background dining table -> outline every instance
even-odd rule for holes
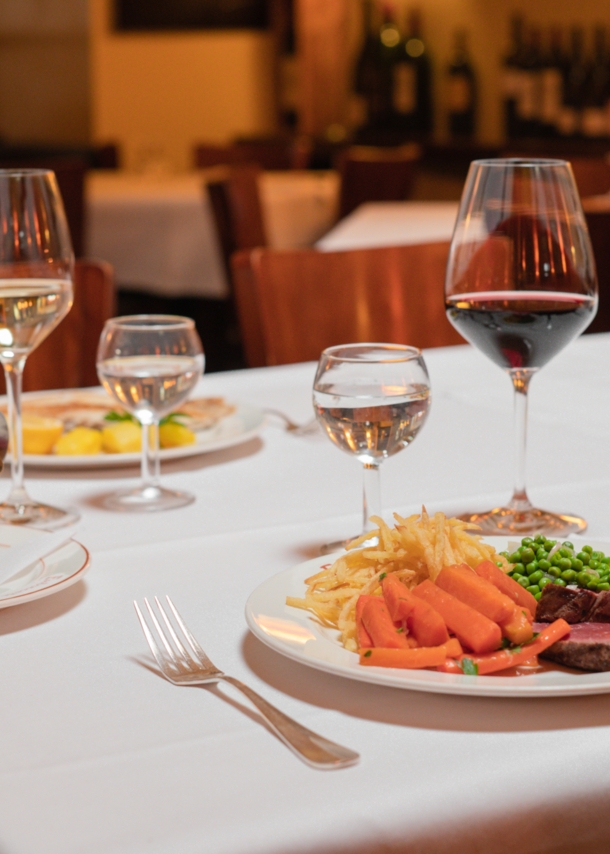
[[[210,202],[205,189],[206,182],[224,174],[221,168],[184,173],[144,172],[140,173],[117,170],[90,171],[86,183],[86,255],[111,262],[119,286],[167,297],[190,297],[225,298],[229,293]],[[331,171],[263,172],[260,178],[261,201],[269,243],[274,248],[298,248],[312,244],[331,227],[335,220],[339,186],[338,174]]]
[[[314,556],[322,542],[358,533],[361,522],[361,471],[357,460],[338,451],[321,432],[293,434],[271,415],[259,436],[233,448],[163,464],[164,484],[194,491],[197,502],[181,510],[148,515],[111,513],[100,508],[99,495],[137,480],[138,469],[28,470],[31,495],[80,510],[82,520],[77,537],[92,553],[91,569],[81,582],[50,597],[0,611],[0,745],[0,854],[287,854],[412,854],[587,852],[610,850],[610,762],[610,698],[606,695],[561,698],[505,699],[423,693],[356,682],[291,661],[259,642],[247,629],[243,609],[250,593],[272,575]],[[431,416],[412,446],[382,465],[383,504],[386,512],[454,511],[487,508],[507,499],[511,490],[512,407],[510,382],[497,367],[469,346],[426,351],[432,391]],[[528,480],[533,500],[550,509],[576,512],[589,519],[589,536],[610,539],[610,377],[610,335],[590,335],[570,345],[532,381]],[[308,727],[361,753],[359,765],[323,773],[300,763],[227,688],[177,688],[160,677],[136,619],[131,600],[169,593],[212,660]],[[203,379],[197,392],[279,409],[302,423],[310,418],[314,363],[211,375]]]

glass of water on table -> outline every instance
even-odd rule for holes
[[[364,466],[363,534],[377,527],[370,521],[371,516],[381,516],[381,501],[379,467],[383,460],[399,452],[411,443],[425,422],[430,404],[430,382],[421,351],[414,347],[381,343],[358,343],[327,348],[321,355],[313,386],[313,401],[316,417],[333,443],[342,450],[356,457]],[[343,548],[345,540],[323,545],[322,554]]]
[[[190,493],[174,491],[161,487],[159,481],[158,430],[159,420],[171,412],[175,412],[191,393],[202,374],[204,366],[203,349],[193,321],[189,318],[167,315],[136,315],[110,319],[105,325],[99,343],[97,357],[97,370],[100,381],[108,393],[115,398],[119,405],[139,421],[142,429],[141,485],[135,488],[120,490],[106,497],[104,503],[107,508],[117,510],[150,511],[172,509],[192,503],[195,499]]]

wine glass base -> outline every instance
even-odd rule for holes
[[[0,504],[0,524],[20,525],[49,530],[73,525],[79,520],[80,515],[74,511],[68,511],[49,505],[35,502],[19,504],[5,502]]]
[[[335,541],[322,545],[319,551],[321,555],[330,554],[345,549],[348,544],[358,537],[355,536],[344,540]],[[359,548],[363,548],[377,546],[379,543],[379,538],[375,536],[360,544]]]
[[[457,518],[478,525],[480,529],[480,533],[486,536],[503,535],[516,535],[520,537],[539,534],[561,538],[568,535],[582,533],[587,529],[587,521],[577,516],[569,514],[556,514],[535,508],[522,511],[518,511],[510,507],[501,507],[482,513],[462,514]]]
[[[155,486],[147,486],[130,489],[119,490],[104,497],[102,504],[107,509],[119,511],[144,512],[149,512],[174,509],[188,505],[195,501],[195,496],[189,493],[175,491]]]

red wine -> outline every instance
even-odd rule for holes
[[[595,297],[581,294],[534,290],[530,291],[492,291],[455,294],[446,299],[446,309],[449,320],[464,337],[502,368],[540,368],[548,362],[575,337],[586,328],[595,315],[597,301]]]

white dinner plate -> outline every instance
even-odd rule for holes
[[[338,557],[336,554],[319,557],[285,570],[263,582],[250,596],[246,605],[246,620],[255,636],[276,651],[302,664],[336,675],[371,683],[399,688],[439,693],[500,697],[544,697],[594,694],[610,692],[610,672],[592,673],[588,672],[576,673],[559,670],[551,670],[530,675],[510,676],[474,676],[447,674],[425,670],[403,670],[359,665],[358,655],[342,648],[338,631],[320,626],[312,613],[286,605],[286,596],[303,597],[306,587],[304,580]],[[610,550],[610,543],[583,537],[574,536],[569,538],[575,545],[587,543],[608,554]],[[486,540],[499,551],[507,547],[508,540],[499,537]]]
[[[51,595],[77,582],[88,569],[90,562],[89,552],[82,544],[72,539],[48,556],[33,563],[18,572],[0,585],[0,609],[25,603],[33,600]],[[0,525],[0,568],[2,561],[2,553],[4,549],[21,545],[35,537],[43,537],[48,535],[34,529],[8,525]]]
[[[160,461],[174,460],[225,449],[245,442],[257,436],[263,425],[266,416],[260,409],[245,403],[236,403],[233,413],[220,419],[210,428],[196,432],[196,443],[189,445],[159,450]],[[24,461],[26,465],[39,468],[59,469],[106,468],[139,465],[142,457],[139,453],[80,455],[75,456],[46,454],[42,455],[24,454]],[[56,400],[63,392],[54,391],[32,393],[31,398],[42,399],[46,394]],[[67,396],[74,396],[74,390],[65,391]],[[0,398],[1,403],[6,398]],[[31,395],[24,395],[25,399]],[[6,458],[10,461],[10,455]]]

